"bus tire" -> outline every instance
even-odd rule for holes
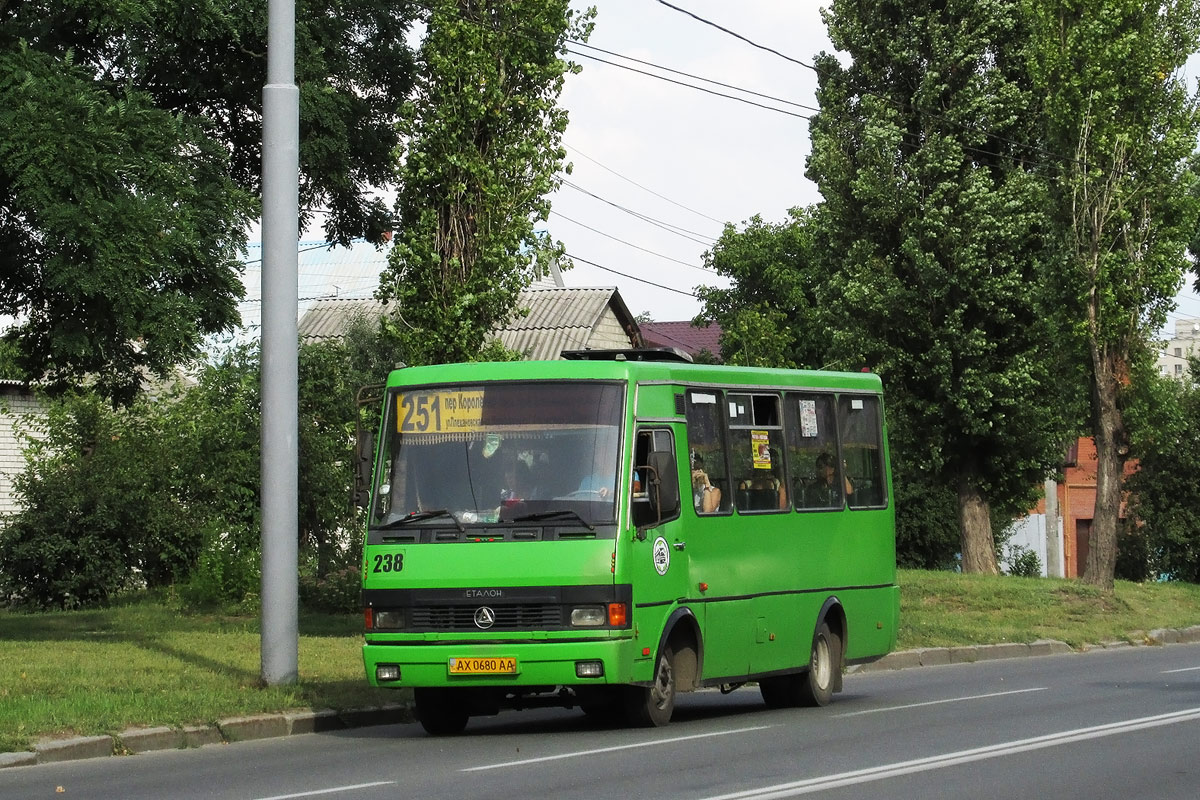
[[[467,725],[469,714],[462,698],[458,696],[453,689],[425,688],[415,688],[414,693],[415,709],[417,718],[424,730],[432,736],[449,736],[461,734]]]
[[[831,631],[827,623],[823,620],[814,634],[808,670],[803,675],[803,679],[800,685],[800,704],[807,706],[825,706],[831,701],[837,679],[842,669],[841,660],[842,652],[840,638]]]
[[[673,713],[676,693],[674,655],[670,645],[664,645],[657,661],[652,684],[648,687],[636,686],[628,687],[626,710],[626,718],[630,724],[641,727],[660,727],[668,724]]]

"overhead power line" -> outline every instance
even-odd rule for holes
[[[564,142],[565,147],[612,174],[653,195],[691,213],[721,225],[725,225],[723,221],[691,208],[653,190],[633,180],[600,162],[569,144]]]
[[[581,222],[559,212],[551,210],[551,213],[565,220],[611,240],[662,259],[694,269],[710,273],[717,274],[713,270],[671,257],[640,246]]]
[[[579,257],[568,252],[564,254],[571,259],[588,265],[632,280],[696,299],[700,299],[694,293],[659,284],[639,277],[618,271],[589,260]]]

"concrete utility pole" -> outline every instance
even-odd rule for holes
[[[266,685],[294,684],[298,679],[298,371],[297,363],[299,94],[294,78],[295,0],[268,0],[267,82],[263,93],[263,208],[261,452],[262,501],[261,678]]]
[[[1057,487],[1056,479],[1048,478],[1044,482],[1045,496],[1045,521],[1046,563],[1047,577],[1063,577],[1061,553],[1059,542],[1059,521]]]

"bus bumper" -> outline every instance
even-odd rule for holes
[[[387,688],[423,687],[494,687],[599,685],[629,683],[632,679],[634,656],[632,638],[602,641],[549,643],[545,642],[495,643],[476,645],[425,643],[366,643],[362,650],[367,679],[371,685]],[[504,659],[515,659],[514,671],[497,674],[452,674],[452,662],[467,658],[488,662],[483,665],[489,667],[502,664]],[[398,671],[398,678],[388,680],[394,669]]]

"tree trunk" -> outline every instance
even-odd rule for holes
[[[961,541],[962,571],[968,573],[999,574],[991,526],[989,504],[969,475],[964,475],[959,478],[958,500]]]
[[[1114,357],[1108,354],[1095,357],[1095,376],[1093,386],[1093,434],[1097,452],[1097,470],[1096,495],[1088,556],[1082,581],[1110,592],[1113,590],[1117,550],[1117,533],[1124,467],[1128,452],[1127,435],[1117,398],[1119,377]]]

